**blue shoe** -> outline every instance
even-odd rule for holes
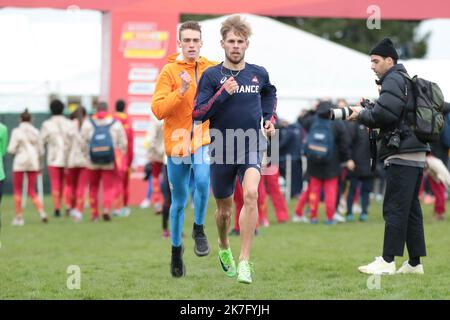
[[[316,218],[312,218],[311,220],[310,218],[310,223],[313,224],[317,224],[318,223],[318,219]]]
[[[352,222],[354,219],[354,215],[352,214],[347,214],[346,217],[346,221],[348,222]]]
[[[324,224],[329,225],[333,225],[337,223],[336,221],[332,219],[333,220],[329,220],[327,219],[324,223]]]
[[[368,219],[368,214],[366,213],[361,213],[359,220],[362,222],[366,222]]]

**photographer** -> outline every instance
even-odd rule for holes
[[[390,39],[385,38],[370,51],[371,67],[379,79],[376,83],[381,86],[379,99],[372,108],[349,107],[353,111],[347,120],[355,120],[368,127],[380,129],[377,145],[377,151],[379,159],[384,161],[387,182],[383,208],[383,215],[385,222],[384,244],[382,257],[377,257],[374,262],[358,268],[361,273],[374,274],[417,273],[423,274],[423,267],[420,263],[420,258],[426,255],[422,212],[418,196],[424,170],[426,152],[430,151],[429,145],[419,141],[409,127],[412,122],[414,102],[411,83],[402,76],[400,71],[407,72],[403,64],[397,64],[398,55]],[[405,242],[409,253],[409,260],[404,262],[401,268],[396,271],[394,256],[403,256]]]

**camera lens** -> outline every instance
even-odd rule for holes
[[[343,107],[345,108],[341,108],[331,109],[330,115],[330,119],[333,120],[340,120],[340,119],[344,120],[350,116],[353,112],[349,107]]]

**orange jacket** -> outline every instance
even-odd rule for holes
[[[181,53],[168,56],[168,63],[163,68],[158,78],[154,94],[152,100],[152,110],[157,119],[164,120],[164,143],[165,151],[168,156],[187,156],[193,153],[200,147],[210,143],[209,126],[209,121],[195,126],[192,133],[192,114],[195,96],[198,82],[201,76],[206,69],[217,64],[216,62],[212,62],[203,57],[199,57],[196,62],[185,62]],[[178,92],[181,85],[181,79],[179,75],[183,70],[190,74],[192,81],[188,90],[183,96]]]

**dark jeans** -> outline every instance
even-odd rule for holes
[[[290,197],[292,198],[300,195],[302,190],[303,184],[303,179],[302,164],[301,159],[296,159],[291,161],[291,192]],[[285,178],[286,178],[286,161],[284,160],[280,160],[279,167],[280,175]]]
[[[422,212],[418,196],[423,175],[423,170],[422,168],[391,164],[386,167],[386,189],[383,206],[383,215],[385,222],[384,244],[383,249],[383,256],[403,256],[405,242],[410,257],[414,258],[426,256],[426,250],[423,225],[423,219]]]
[[[348,194],[347,199],[347,214],[349,215],[353,214],[352,209],[354,198],[356,192],[358,187],[361,186],[360,194],[362,213],[368,214],[369,198],[370,192],[372,191],[373,181],[373,177],[351,177],[350,180],[350,185]]]

